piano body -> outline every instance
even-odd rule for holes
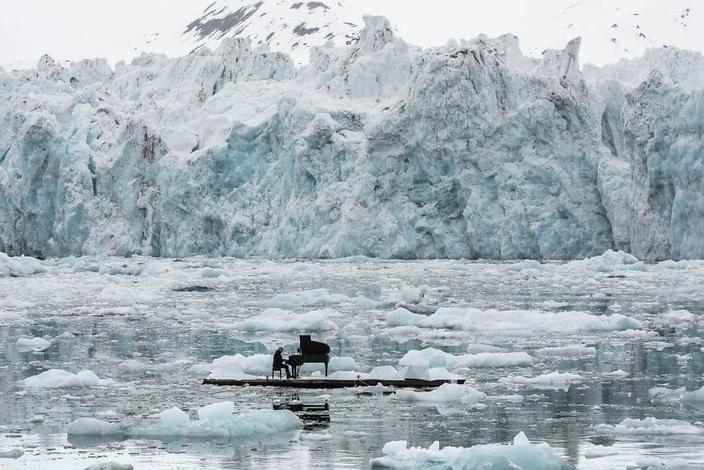
[[[312,341],[310,335],[300,335],[300,350],[299,354],[290,356],[287,362],[292,368],[292,374],[293,378],[297,378],[301,367],[307,363],[320,363],[325,365],[325,375],[328,376],[328,367],[330,356],[330,346],[321,342]]]

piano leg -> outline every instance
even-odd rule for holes
[[[325,365],[325,375],[327,378],[328,374],[328,363],[326,360]]]

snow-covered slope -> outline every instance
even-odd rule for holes
[[[203,48],[178,60],[149,54],[111,70],[105,61],[82,61],[66,69],[45,56],[34,71],[0,72],[0,252],[51,255],[91,253],[168,255],[209,254],[326,257],[357,255],[408,258],[454,257],[579,259],[617,247],[645,259],[704,257],[704,169],[704,90],[680,71],[671,53],[654,53],[645,67],[639,60],[621,64],[618,73],[655,68],[637,88],[598,71],[588,83],[579,70],[579,40],[560,50],[546,51],[540,60],[524,57],[514,36],[482,37],[424,51],[397,38],[385,18],[369,17],[358,43],[342,48],[313,47],[310,65],[299,69],[286,54],[258,50],[246,39],[226,39],[215,53]],[[684,52],[687,70],[700,70],[704,58]]]
[[[282,50],[303,61],[307,61],[310,47],[323,44],[330,40],[338,45],[349,45],[357,41],[360,27],[356,17],[345,0],[308,1],[292,0],[217,0],[208,6],[200,17],[188,24],[183,36],[198,45],[217,46],[220,40],[227,37],[249,37],[255,47],[265,45],[275,50]]]

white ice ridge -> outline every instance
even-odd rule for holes
[[[536,332],[559,332],[564,333],[614,331],[618,331],[641,328],[641,323],[635,319],[619,314],[605,316],[595,315],[584,312],[571,311],[565,312],[545,312],[529,310],[512,310],[508,311],[482,310],[474,308],[443,307],[430,316],[412,313],[402,308],[396,309],[387,315],[388,326],[413,326],[424,328],[450,329],[472,331],[488,331],[498,334],[528,334]]]
[[[73,421],[68,428],[68,434],[75,436],[107,436],[119,438],[196,438],[209,437],[240,438],[298,430],[303,427],[302,421],[294,414],[287,410],[260,410],[234,415],[234,402],[222,402],[198,408],[198,419],[192,420],[188,413],[176,407],[162,411],[159,416],[159,424],[140,422],[111,423],[94,418],[80,418]]]
[[[479,445],[468,448],[454,447],[445,447],[441,449],[437,441],[428,448],[414,447],[409,448],[406,441],[396,441],[387,443],[383,449],[384,456],[370,460],[373,468],[388,468],[402,470],[408,470],[422,468],[459,468],[468,469],[499,468],[527,470],[558,470],[570,468],[568,464],[546,443],[538,444],[532,444],[522,432],[514,438],[513,444],[503,445],[499,444]]]
[[[226,39],[215,52],[202,48],[178,60],[150,54],[112,68],[103,60],[87,60],[64,66],[45,55],[34,70],[0,72],[0,252],[49,256],[92,254],[178,256],[193,254],[332,258],[359,255],[388,258],[584,259],[612,249],[626,251],[643,260],[704,257],[701,156],[703,142],[702,79],[693,74],[704,62],[702,55],[667,49],[586,80],[579,68],[576,40],[564,50],[548,50],[538,60],[522,56],[516,36],[484,37],[424,50],[399,40],[384,17],[367,17],[358,43],[341,49],[328,45],[312,48],[310,64],[299,69],[287,55],[257,49],[246,39]],[[638,86],[617,78],[639,76]],[[648,75],[623,73],[622,69],[647,71]],[[8,264],[0,259],[0,275]]]

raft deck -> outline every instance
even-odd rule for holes
[[[404,388],[437,388],[444,384],[452,383],[459,384],[464,384],[466,379],[430,380],[411,379],[399,380],[367,379],[361,380],[319,379],[270,379],[249,379],[245,380],[223,379],[203,379],[203,385],[229,386],[240,387],[248,386],[261,387],[272,387],[306,389],[331,389],[361,387],[370,387],[380,385],[389,387]]]

